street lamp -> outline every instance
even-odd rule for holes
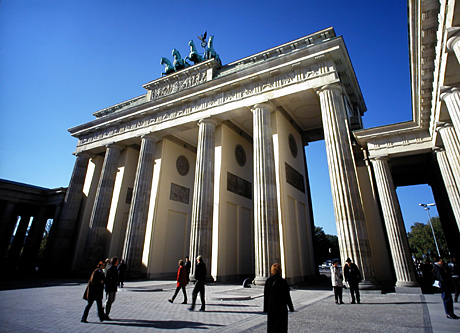
[[[433,236],[437,251],[439,257],[441,257],[437,241],[435,235],[434,229],[432,224],[431,221],[431,217],[429,212],[430,206],[435,206],[435,203],[426,204],[420,203],[419,206],[423,207],[427,213],[427,214],[429,218],[429,224],[430,224],[433,235]]]

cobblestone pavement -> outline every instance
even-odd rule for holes
[[[189,305],[180,304],[183,300],[180,292],[173,305],[166,300],[172,296],[175,289],[175,281],[143,281],[126,283],[124,288],[119,290],[110,315],[113,320],[100,323],[97,316],[96,303],[91,310],[86,324],[79,322],[86,302],[81,298],[87,284],[69,283],[31,288],[0,290],[0,332],[146,332],[179,330],[184,332],[202,330],[217,332],[266,332],[266,316],[261,313],[263,300],[263,287],[243,288],[239,285],[219,284],[206,284],[206,312],[199,312],[199,300],[195,312],[188,311]],[[460,332],[460,320],[450,320],[445,318],[440,295],[363,293],[362,304],[335,305],[331,290],[317,290],[309,289],[292,289],[291,294],[296,311],[289,314],[289,331],[295,332]],[[188,285],[187,292],[190,302],[193,285]],[[460,303],[455,303],[456,314],[460,314]],[[345,291],[344,301],[349,304],[348,295]]]

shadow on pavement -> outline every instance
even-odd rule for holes
[[[128,319],[112,319],[114,320],[109,322],[97,323],[103,325],[113,325],[131,327],[146,327],[162,329],[180,329],[189,328],[202,329],[206,329],[211,326],[216,327],[224,326],[225,325],[211,324],[192,321],[166,321],[168,320],[163,321]]]

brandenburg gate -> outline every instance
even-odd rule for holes
[[[71,269],[77,271],[92,268],[98,260],[116,255],[125,259],[131,272],[150,278],[175,276],[178,259],[202,255],[212,278],[217,281],[229,281],[253,277],[256,284],[262,284],[270,274],[270,265],[279,262],[289,283],[309,282],[316,277],[313,240],[314,227],[305,150],[309,142],[325,140],[333,201],[342,263],[350,256],[363,272],[363,288],[389,283],[401,287],[416,286],[416,278],[400,213],[388,164],[384,157],[366,158],[366,150],[360,147],[352,132],[363,128],[361,120],[366,108],[343,38],[329,28],[225,65],[214,56],[144,84],[145,94],[94,113],[95,120],[69,129],[71,135],[78,139],[75,164],[60,220],[54,247],[55,258],[71,252]],[[381,215],[381,206],[394,210]]]

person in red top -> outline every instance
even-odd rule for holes
[[[168,300],[172,304],[177,295],[180,289],[182,289],[184,297],[184,302],[183,300],[182,304],[187,304],[187,297],[186,290],[185,288],[188,282],[187,273],[186,269],[184,266],[184,262],[181,258],[178,263],[179,266],[177,274],[177,286],[174,294],[172,298]]]

